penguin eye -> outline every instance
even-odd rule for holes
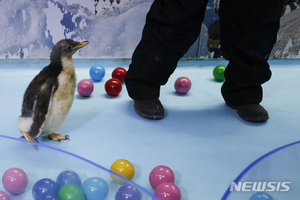
[[[70,45],[69,45],[65,48],[68,50],[72,50],[72,46]]]

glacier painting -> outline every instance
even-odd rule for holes
[[[123,0],[118,4],[115,2],[111,3],[109,0],[103,1],[99,1],[97,6],[95,0],[47,0],[22,0],[16,1],[0,0],[0,11],[1,15],[0,26],[1,31],[0,38],[0,58],[44,58],[49,57],[50,52],[54,44],[58,41],[65,38],[81,41],[86,40],[90,41],[89,45],[81,51],[77,53],[74,57],[119,58],[129,58],[138,42],[140,38],[145,19],[146,14],[152,2],[151,0]]]
[[[130,58],[141,37],[146,15],[153,1],[154,0],[20,0],[16,1],[0,0],[0,59],[31,58],[49,58],[50,52],[54,44],[58,41],[65,38],[81,41],[88,40],[90,44],[75,54],[73,58]],[[203,23],[201,33],[198,39],[184,57],[189,58],[205,58],[209,59],[214,57],[214,52],[206,46],[210,36],[208,34],[209,27],[219,19],[215,8],[217,0],[210,0],[207,6],[206,18]],[[274,57],[283,54],[278,52],[284,52],[285,57],[288,53],[285,44],[281,44],[274,54]],[[289,41],[288,45],[296,46],[295,41],[299,43],[295,35],[295,40]],[[287,7],[285,15],[287,15],[294,10]],[[290,57],[300,57],[300,55],[294,52]]]

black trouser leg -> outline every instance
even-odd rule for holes
[[[224,56],[229,62],[229,63],[225,72],[225,81],[222,87],[222,94],[226,102],[234,106],[245,104],[259,104],[262,100],[262,89],[261,85],[265,82],[269,80],[271,76],[271,72],[267,61],[270,53],[276,41],[276,38],[279,27],[280,14],[281,14],[284,0],[222,0],[220,4],[221,46]]]
[[[187,52],[189,48],[196,40],[199,35],[205,11],[207,0],[155,0],[147,14],[146,21],[141,40],[134,52],[131,64],[125,78],[125,81],[129,95],[132,99],[155,99],[159,97],[159,93],[160,85],[165,85],[170,76],[174,71],[180,58]]]

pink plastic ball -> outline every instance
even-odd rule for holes
[[[162,183],[167,182],[169,182],[174,183],[175,177],[174,173],[173,172],[169,167],[165,166],[157,166],[150,172],[149,179],[150,184],[154,189],[159,185]]]
[[[181,194],[180,190],[175,184],[171,183],[161,183],[155,190],[154,195],[160,199],[161,200],[181,200]]]
[[[190,89],[192,84],[191,83],[190,79],[186,77],[179,77],[175,82],[174,86],[176,91],[177,92],[181,94],[186,94]]]
[[[6,170],[2,177],[2,182],[4,187],[9,193],[14,194],[19,194],[23,192],[27,186],[28,182],[28,178],[26,174],[22,169],[16,168],[11,168],[7,170]]]
[[[5,192],[4,191],[0,191],[0,200],[11,200],[10,196]]]
[[[84,79],[80,81],[77,86],[77,90],[80,95],[84,97],[87,97],[91,95],[94,89],[94,85],[93,82],[87,79]]]

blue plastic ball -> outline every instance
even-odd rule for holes
[[[85,194],[86,200],[102,200],[106,199],[107,195],[108,195],[109,187],[106,181],[101,178],[97,177],[92,177],[85,180],[81,186]]]
[[[89,73],[91,78],[96,81],[101,81],[105,75],[105,68],[103,66],[99,65],[95,65],[91,67]]]
[[[33,198],[36,200],[47,200],[51,199],[50,196],[52,197],[52,196],[54,197],[58,195],[58,192],[60,188],[58,184],[54,181],[52,179],[44,178],[45,179],[41,179],[35,183],[32,190]]]
[[[273,198],[268,193],[262,192],[258,192],[254,194],[250,197],[250,199],[248,200],[273,200]]]
[[[46,193],[42,195],[38,198],[35,200],[60,200],[58,196],[59,195],[50,194]]]
[[[69,170],[68,170],[61,172],[58,176],[56,182],[60,187],[61,187],[67,184],[74,184],[78,186],[81,186],[81,180],[79,176],[76,172]]]
[[[129,184],[124,184],[126,185],[122,185],[117,192],[115,198],[115,200],[140,200],[142,199],[142,195],[140,191],[135,187]]]

